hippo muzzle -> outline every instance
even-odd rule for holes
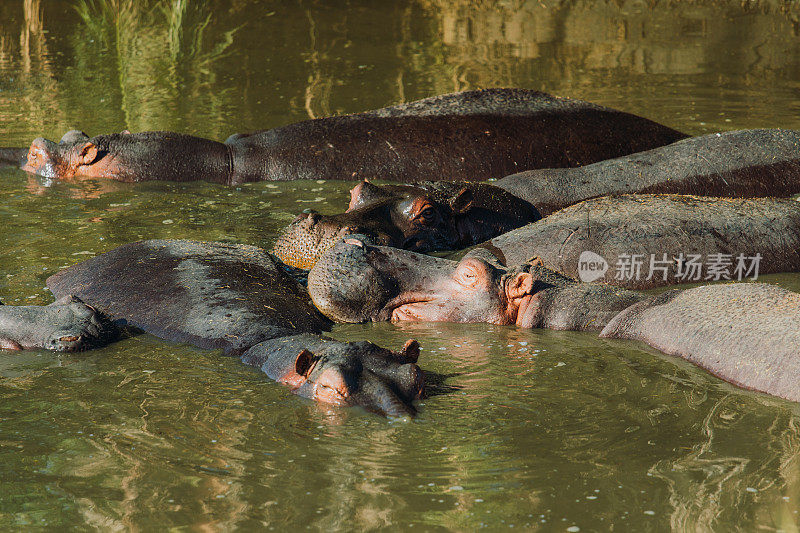
[[[262,342],[246,352],[242,359],[247,364],[261,368],[269,377],[290,387],[294,394],[331,405],[359,407],[389,417],[412,417],[417,413],[412,403],[423,396],[424,390],[424,374],[416,364],[419,353],[419,344],[411,339],[397,352],[385,349],[368,342],[342,342],[305,334]]]
[[[318,310],[334,320],[344,322],[383,321],[429,321],[510,323],[504,293],[508,274],[483,259],[469,257],[457,262],[388,247],[367,245],[357,235],[346,238],[324,253],[309,274],[308,283],[309,292]]]

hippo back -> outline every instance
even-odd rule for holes
[[[190,343],[203,348],[220,348],[228,352],[239,352],[263,340],[306,332],[320,333],[330,324],[310,303],[306,291],[282,269],[279,263],[266,252],[256,247],[232,244],[173,240],[152,240],[127,244],[64,270],[47,279],[48,286],[57,298],[70,294],[77,296],[111,318],[167,340]]]
[[[501,178],[495,185],[533,204],[544,216],[584,200],[610,194],[641,193],[693,194],[701,196],[748,197],[786,197],[800,192],[800,131],[773,129],[755,129],[711,134],[682,140],[669,145],[576,168],[540,169],[526,171]]]
[[[758,274],[800,271],[800,202],[784,198],[716,198],[676,195],[643,194],[600,197],[565,208],[541,220],[507,233],[480,245],[493,253],[507,266],[521,264],[537,256],[545,266],[573,278],[581,278],[580,265],[588,259],[605,264],[607,271],[586,281],[598,280],[609,284],[639,289],[711,279],[708,268],[715,258],[726,261],[726,279],[738,279],[739,256],[747,268],[760,255]],[[689,276],[690,267],[685,266],[694,256],[705,269]],[[681,257],[688,262],[682,265],[677,259]]]
[[[674,290],[633,305],[614,318],[601,333],[601,337],[640,340],[668,354],[681,357],[736,385],[800,402],[800,295],[776,286],[759,283],[736,283],[704,286],[686,290]]]
[[[225,141],[232,149],[235,182],[306,179],[378,179],[403,182],[427,180],[444,181],[484,180],[536,168],[573,167],[663,146],[687,137],[683,133],[641,117],[582,101],[555,97],[536,91],[520,89],[490,89],[449,94],[363,113],[305,121],[269,130],[234,136]]]

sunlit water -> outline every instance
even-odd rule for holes
[[[736,389],[691,366],[633,342],[602,340],[591,334],[524,330],[513,327],[437,324],[407,325],[339,325],[332,334],[341,339],[365,339],[396,349],[409,337],[419,339],[430,392],[414,422],[389,421],[360,411],[328,408],[300,399],[237,360],[144,335],[92,352],[64,355],[41,351],[0,353],[0,522],[6,527],[35,526],[150,530],[171,526],[193,528],[434,529],[517,528],[551,531],[796,530],[800,505],[800,409],[796,404]],[[85,3],[21,1],[0,2],[0,146],[24,145],[39,134],[56,139],[73,126],[92,134],[120,130],[172,129],[213,138],[335,113],[353,112],[460,89],[494,86],[530,87],[592,101],[644,115],[690,133],[763,126],[800,128],[800,10],[779,2],[501,2],[474,9],[468,2],[351,3],[163,2],[100,1]],[[231,241],[270,247],[279,230],[306,206],[328,213],[343,209],[351,184],[316,182],[254,184],[232,189],[208,184],[118,184],[100,180],[51,184],[15,169],[0,170],[0,296],[6,304],[44,304],[52,301],[43,280],[58,269],[127,242],[148,238],[186,238]],[[800,291],[800,275],[783,275],[769,279]]]

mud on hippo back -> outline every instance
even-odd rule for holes
[[[599,197],[565,208],[543,219],[490,240],[478,246],[492,253],[503,265],[512,266],[538,259],[544,266],[570,277],[623,287],[640,289],[684,283],[751,278],[762,274],[800,271],[800,202],[789,198],[719,198],[678,195],[641,194]]]
[[[425,180],[486,180],[533,168],[572,167],[661,146],[686,137],[682,133],[640,117],[585,102],[522,89],[490,89],[449,94],[362,113],[306,121],[259,132],[233,135],[224,143],[171,132],[120,133],[89,138],[77,130],[68,133],[58,144],[40,137],[32,143],[23,169],[52,178],[70,178],[74,176],[104,177],[124,181],[164,180],[183,181],[201,180],[230,184],[266,180],[326,179],[358,180],[366,178],[403,182]]]
[[[143,331],[171,341],[184,342],[206,349],[220,349],[265,372],[270,378],[288,385],[296,394],[329,404],[359,406],[389,416],[414,415],[413,401],[422,395],[423,375],[416,363],[420,346],[411,340],[397,353],[366,342],[347,343],[320,336],[331,324],[309,303],[308,294],[273,257],[258,248],[233,244],[159,240],[130,243],[61,271],[48,279],[48,285],[58,301],[48,306],[0,306],[0,347],[15,349],[38,348],[75,351],[106,344],[131,331]]]

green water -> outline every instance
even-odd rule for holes
[[[414,422],[392,422],[359,411],[328,408],[301,399],[234,359],[144,335],[92,352],[63,355],[48,352],[0,353],[0,522],[5,530],[35,527],[117,530],[203,529],[472,530],[477,528],[570,531],[797,531],[800,507],[800,409],[796,404],[741,390],[637,343],[602,340],[591,334],[533,331],[486,325],[340,325],[333,334],[341,339],[366,339],[396,349],[410,336],[421,341],[430,392]],[[355,112],[460,89],[494,86],[529,87],[593,101],[646,116],[693,134],[749,127],[800,127],[800,9],[787,2],[534,1],[470,2],[248,2],[10,1],[0,2],[0,146],[25,145],[40,134],[56,139],[73,126],[92,134],[120,130],[170,129],[215,138],[334,113]],[[13,169],[0,170],[0,297],[8,304],[45,304],[51,300],[43,281],[60,268],[129,241],[146,238],[194,238],[270,246],[280,228],[307,206],[328,213],[343,209],[350,184],[307,182],[250,185],[232,189],[206,184],[119,184],[100,180],[53,184]],[[800,291],[800,275],[772,276],[771,280]]]

